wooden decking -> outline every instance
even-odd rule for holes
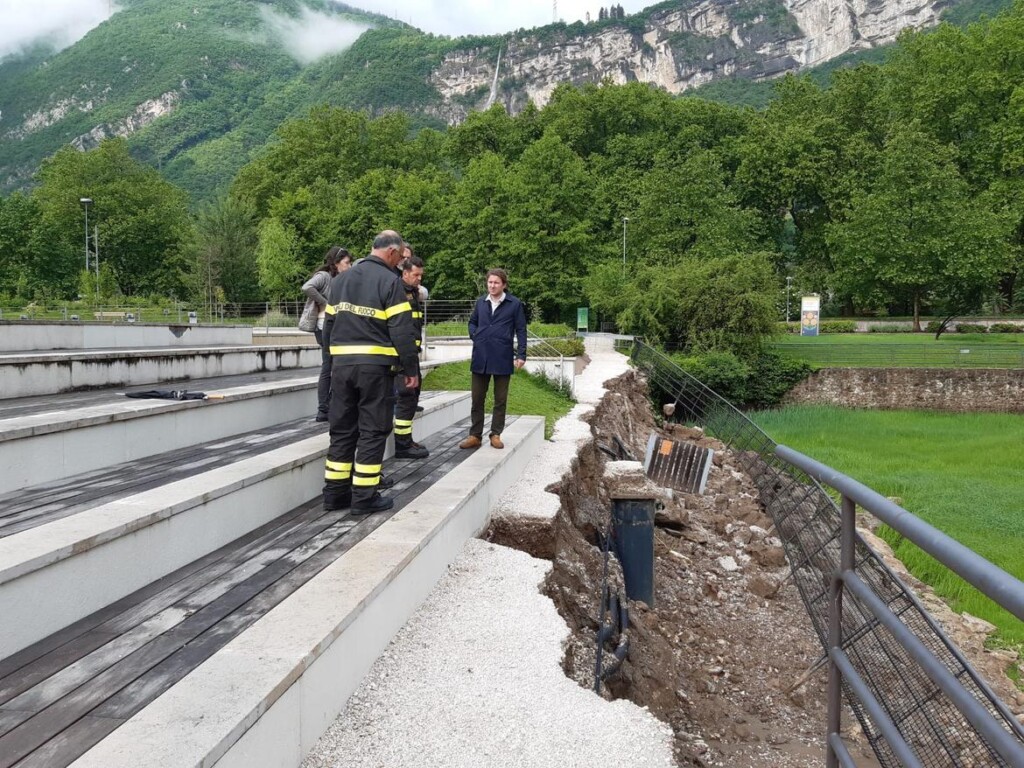
[[[389,518],[390,514],[354,517],[345,512],[326,513],[315,499],[228,545],[26,649],[0,661],[0,768],[58,768],[71,762],[177,682]],[[385,471],[397,481],[393,491],[397,511],[473,453],[456,448],[469,423],[462,422],[425,441],[432,454],[426,461],[388,461]]]

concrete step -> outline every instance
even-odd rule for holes
[[[317,504],[300,507],[233,543],[0,663],[0,766],[135,768],[189,766],[296,766],[334,719],[371,664],[427,594],[470,537],[484,529],[491,508],[543,441],[543,418],[518,417],[503,432],[506,450],[459,451],[456,440],[467,429],[464,422],[439,434],[427,462],[395,462],[397,512],[357,519],[346,513],[325,513]]]
[[[102,387],[121,387],[290,369],[319,368],[321,361],[320,349],[314,346],[276,345],[248,345],[238,346],[215,346],[126,348],[84,351],[67,351],[27,352],[0,354],[0,398],[17,398],[76,391]]]
[[[209,325],[189,324],[186,317],[184,322],[165,324],[123,322],[131,310],[105,312],[107,322],[92,322],[95,313],[89,312],[84,315],[86,322],[74,321],[62,322],[0,321],[0,348],[3,352],[51,350],[157,347],[194,347],[202,345],[240,345],[253,343],[253,332],[251,327],[239,325]]]
[[[308,418],[279,426],[280,433],[291,431],[295,438],[265,450],[274,430],[265,429],[228,443],[252,443],[247,456],[235,446],[229,463],[218,462],[217,452],[230,450],[223,434],[198,443],[203,426],[224,417],[226,433],[233,435],[244,415],[221,414],[216,410],[189,408],[175,415],[196,414],[192,422],[177,427],[183,437],[196,439],[187,455],[158,454],[151,461],[135,460],[94,473],[87,472],[0,497],[0,523],[7,519],[8,536],[0,525],[0,657],[7,656],[233,540],[319,494],[323,481],[323,461],[328,444],[326,430]],[[432,393],[423,400],[425,411],[416,418],[416,439],[432,435],[469,415],[468,393]],[[129,421],[140,430],[140,439],[164,417],[162,413],[147,419],[137,418]],[[273,400],[261,406],[277,411],[282,405]],[[303,409],[309,411],[309,392],[303,391]]]
[[[307,369],[244,377],[233,377],[187,382],[188,390],[215,393],[217,399],[190,401],[128,399],[122,391],[108,390],[20,400],[0,401],[0,466],[5,467],[0,477],[0,494],[138,459],[296,419],[315,414],[317,375]]]

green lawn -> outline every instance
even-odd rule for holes
[[[1024,334],[944,334],[937,340],[931,334],[883,334],[858,333],[854,334],[826,334],[816,337],[788,336],[769,343],[769,347],[791,357],[804,360],[818,367],[969,367],[1024,368]]]
[[[859,410],[820,406],[800,406],[748,414],[769,436],[852,477],[884,495],[899,498],[902,506],[1019,578],[1024,580],[1024,483],[1020,482],[1024,463],[1024,416],[1005,414],[948,414],[933,412]],[[957,611],[964,611],[988,620],[999,627],[997,642],[1024,650],[1024,624],[888,529],[885,536],[912,573],[933,586]]]
[[[545,417],[545,437],[550,439],[556,421],[573,407],[575,402],[557,389],[544,378],[521,370],[514,374],[510,385],[507,411],[508,415],[537,415]],[[471,387],[471,375],[468,361],[443,365],[432,371],[423,379],[423,390],[469,391]],[[493,405],[493,396],[490,390],[484,407],[488,415]]]

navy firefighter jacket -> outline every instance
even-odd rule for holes
[[[473,342],[471,369],[472,373],[496,375],[511,375],[514,371],[513,358],[526,359],[527,329],[525,310],[521,301],[506,291],[504,299],[493,312],[487,294],[477,300],[469,322],[469,334]],[[514,341],[518,351],[514,354]]]

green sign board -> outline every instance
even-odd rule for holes
[[[577,311],[577,331],[588,331],[589,327],[589,309],[586,307],[580,307]]]

